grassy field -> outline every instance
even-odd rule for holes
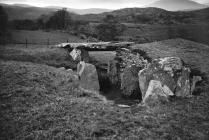
[[[54,47],[53,45],[48,47],[45,45],[29,45],[26,49],[26,46],[22,44],[12,44],[4,46],[2,44],[0,47],[0,59],[5,60],[24,61],[37,63],[42,64],[44,64],[56,67],[64,67],[74,69],[76,68],[76,64],[72,59],[69,55],[67,51],[65,49],[59,48]]]
[[[0,46],[0,88],[1,86],[0,95],[0,139],[34,139],[38,140],[45,139],[119,139],[128,139],[132,140],[136,139],[171,140],[188,140],[186,139],[194,140],[198,139],[205,140],[209,138],[209,99],[208,86],[200,95],[189,98],[175,98],[171,102],[158,105],[150,108],[142,105],[136,105],[129,108],[123,108],[119,107],[111,101],[104,102],[93,94],[81,92],[78,88],[78,82],[77,77],[74,73],[61,70],[54,67],[56,63],[60,63],[68,57],[63,50],[48,47],[34,45],[27,48],[23,45],[8,45],[6,46]],[[199,69],[209,75],[208,54],[209,50],[208,46],[180,39],[143,44],[138,44],[132,47],[145,50],[149,55],[154,58],[165,56],[180,56],[189,64]],[[103,53],[90,53],[97,59],[103,61],[112,58],[113,52],[103,55],[106,58],[102,58]],[[66,63],[71,62],[69,59]]]
[[[10,41],[13,43],[26,43],[26,39],[29,44],[41,44],[45,45],[49,43],[50,44],[52,45],[61,43],[66,42],[83,42],[83,40],[78,37],[71,35],[65,32],[57,31],[51,31],[47,32],[43,31],[35,31],[17,30],[12,30],[11,33],[12,40]]]
[[[207,24],[197,24],[199,25],[194,24],[190,24],[170,25],[152,25],[140,24],[136,24],[126,23],[128,24],[124,24],[128,27],[126,29],[123,33],[119,38],[122,40],[133,41],[140,43],[146,43],[155,41],[159,41],[167,39],[178,38],[182,38],[202,43],[207,44],[209,45],[209,25]]]

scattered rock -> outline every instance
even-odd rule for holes
[[[155,80],[151,80],[149,83],[149,85],[144,98],[143,100],[143,104],[144,103],[148,105],[154,105],[164,102],[168,102],[170,96],[174,96],[174,93],[165,85],[164,85],[159,81]]]
[[[140,69],[140,68],[134,65],[130,66],[125,68],[121,78],[121,86],[122,94],[129,97],[133,96],[137,96],[141,95],[141,90],[140,92],[138,77],[138,73]]]
[[[80,77],[80,87],[81,87],[86,90],[95,91],[99,91],[100,89],[98,77],[97,71],[95,66],[91,64],[87,63],[86,63],[83,61],[82,61],[78,64],[77,69],[78,74]]]

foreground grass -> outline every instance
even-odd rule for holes
[[[207,93],[203,93],[199,96],[195,96],[187,99],[176,99],[169,103],[156,106],[152,108],[148,108],[143,106],[134,106],[130,108],[120,108],[109,102],[105,103],[94,96],[94,94],[84,93],[78,90],[77,85],[77,81],[74,73],[70,73],[48,66],[26,62],[8,61],[0,61],[0,84],[1,88],[0,97],[1,102],[0,109],[1,118],[0,119],[0,139],[87,139],[207,139],[209,135],[209,96]]]
[[[0,139],[34,139],[38,140],[45,139],[138,139],[169,139],[173,140],[180,139],[209,139],[209,101],[208,84],[200,95],[182,99],[177,98],[168,103],[162,104],[149,108],[142,105],[134,106],[130,108],[121,108],[111,102],[103,102],[98,97],[93,94],[81,92],[78,88],[78,82],[75,73],[63,71],[54,67],[66,66],[72,63],[65,51],[61,49],[51,48],[36,45],[27,47],[19,45],[8,45],[0,47],[0,112]],[[208,57],[208,47],[197,43],[179,39],[175,40],[169,40],[161,42],[156,42],[149,44],[143,44],[134,46],[134,48],[139,48],[146,51],[153,58],[168,56],[179,56],[195,68],[198,68],[208,76],[209,72]],[[90,53],[91,56],[95,56],[95,59],[105,61],[101,56],[102,53]],[[109,60],[114,55],[111,51],[111,54],[104,54]]]

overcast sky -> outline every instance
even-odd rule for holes
[[[128,7],[139,7],[150,4],[151,3],[158,0],[0,0],[0,3],[13,4],[17,3],[24,4],[28,4],[30,5],[43,7],[46,6],[57,6],[75,8],[79,9],[90,8],[99,8],[116,9]],[[209,0],[193,0],[200,3],[208,3],[209,1]]]

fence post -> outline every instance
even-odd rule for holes
[[[67,42],[68,44],[68,40],[67,38]]]
[[[27,48],[28,41],[26,37],[25,41],[26,47]]]

